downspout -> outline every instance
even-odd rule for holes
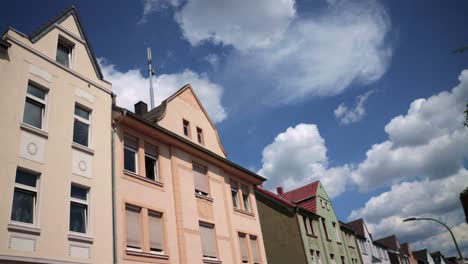
[[[116,215],[116,188],[115,183],[116,185],[115,174],[115,136],[116,130],[119,124],[127,114],[127,110],[125,108],[122,112],[122,115],[118,121],[114,123],[113,127],[111,130],[111,167],[112,195],[112,222],[113,232],[112,230],[113,236],[113,264],[117,264],[117,241],[116,234],[117,236]]]

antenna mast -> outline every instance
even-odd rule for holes
[[[152,78],[154,74],[154,71],[152,67],[152,63],[151,48],[147,48],[148,64],[149,79],[150,85],[150,106],[152,110],[155,106],[154,105],[154,93],[153,89]]]

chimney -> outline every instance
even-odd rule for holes
[[[283,192],[283,187],[279,186],[280,187],[277,187],[276,191],[277,189],[277,194],[280,195],[281,195],[285,192]]]
[[[135,113],[136,114],[140,116],[141,116],[147,113],[148,112],[148,108],[147,104],[142,101],[140,101],[134,105]]]

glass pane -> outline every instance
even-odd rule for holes
[[[125,148],[124,149],[124,169],[129,171],[136,172],[136,152],[132,150]]]
[[[36,187],[37,180],[37,176],[27,172],[21,170],[17,170],[16,173],[16,178],[15,182],[21,184],[33,187]]]
[[[76,119],[74,121],[73,141],[74,142],[80,144],[84,146],[88,146],[88,139],[89,125],[82,122]]]
[[[86,189],[75,186],[71,186],[71,197],[87,201],[87,196],[88,190]]]
[[[71,203],[70,208],[70,231],[82,233],[86,233],[86,206],[81,204]]]
[[[67,67],[69,67],[69,60],[70,48],[62,43],[60,41],[58,44],[57,50],[56,61],[61,64]]]
[[[28,98],[26,98],[24,113],[23,118],[23,122],[25,123],[41,129],[42,127],[42,115],[44,106],[43,105],[32,100]]]
[[[33,224],[34,204],[34,200],[35,194],[31,192],[24,191],[17,189],[15,189],[14,193],[12,211],[11,216],[11,220],[20,222],[29,223]]]
[[[45,100],[46,91],[45,93],[45,91],[34,86],[30,84],[28,84],[27,91],[27,93],[39,98]]]
[[[156,180],[157,178],[157,173],[156,160],[148,156],[145,156],[146,177],[147,178],[152,180]]]
[[[89,120],[89,111],[83,109],[77,106],[75,106],[75,115],[83,118],[87,120]]]
[[[233,203],[234,208],[239,208],[239,203],[238,198],[237,189],[235,189],[231,188],[231,191]]]

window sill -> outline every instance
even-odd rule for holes
[[[212,202],[214,201],[213,198],[212,198],[208,196],[203,195],[196,193],[195,194],[196,197],[207,201]]]
[[[132,256],[137,256],[151,258],[159,259],[163,259],[168,260],[170,256],[162,254],[157,254],[147,253],[135,251],[130,250],[126,250],[126,254]]]
[[[93,244],[93,238],[84,235],[76,234],[69,233],[68,236],[68,240],[76,241],[78,242],[82,242],[86,243]]]
[[[39,228],[32,226],[28,226],[20,224],[13,223],[9,223],[11,224],[8,224],[8,230],[11,231],[15,232],[24,233],[35,235],[40,235],[41,231]]]
[[[133,172],[126,170],[123,171],[125,175],[132,177],[145,182],[161,187],[162,187],[165,185],[161,182],[160,182],[148,179],[147,178]]]
[[[20,125],[20,128],[23,130],[34,134],[47,139],[48,137],[48,132],[47,132],[43,130],[27,124],[22,122]]]
[[[234,211],[238,213],[239,213],[253,217],[256,216],[252,213],[238,208],[234,208]]]
[[[203,259],[203,263],[212,264],[220,264],[223,262],[221,261],[216,259],[204,258]]]
[[[307,234],[307,236],[314,238],[318,238],[316,235],[312,234]]]
[[[94,150],[90,148],[79,144],[74,142],[72,142],[72,148],[76,149],[80,151],[82,151],[91,155],[94,155]]]

